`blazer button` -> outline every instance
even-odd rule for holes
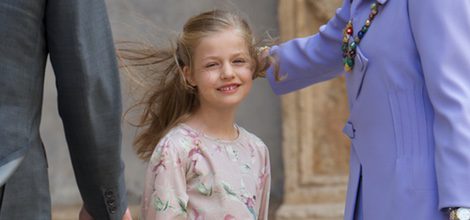
[[[105,197],[108,198],[113,198],[114,196],[114,194],[112,190],[106,190],[105,193]]]
[[[355,138],[355,134],[356,130],[354,127],[353,123],[349,121],[348,121],[344,127],[343,129],[343,133],[347,135],[350,139],[354,139]]]
[[[111,214],[115,214],[117,209],[115,206],[110,206],[109,209],[109,211]]]
[[[111,199],[107,201],[107,204],[110,206],[115,206],[115,200]]]

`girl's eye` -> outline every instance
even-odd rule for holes
[[[237,59],[233,61],[236,63],[243,63],[247,62],[243,59]]]
[[[218,64],[216,63],[210,63],[205,65],[206,68],[210,68],[215,66]]]

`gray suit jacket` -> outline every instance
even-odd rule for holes
[[[121,157],[121,131],[120,127],[121,103],[119,79],[112,37],[104,1],[100,0],[0,0],[0,166],[22,157],[32,148],[42,146],[39,134],[45,65],[47,56],[50,55],[56,78],[59,112],[62,119],[74,170],[77,182],[86,208],[96,219],[120,219],[127,206],[124,179],[124,167]],[[48,191],[48,184],[45,180],[41,188]],[[10,179],[5,184],[5,192],[9,190]],[[35,209],[24,208],[24,212],[35,212]],[[2,206],[12,201],[6,201],[14,198],[4,199]],[[29,196],[28,200],[35,200],[35,196]],[[36,161],[26,161],[30,164]]]

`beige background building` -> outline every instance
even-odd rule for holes
[[[272,219],[341,219],[345,189],[349,148],[349,144],[340,131],[347,115],[344,83],[342,79],[320,84],[280,98],[273,94],[267,82],[263,80],[257,80],[249,97],[239,109],[238,120],[239,124],[260,137],[269,146],[272,166]],[[165,43],[180,30],[187,18],[202,11],[218,8],[237,11],[249,20],[258,36],[264,38],[269,35],[285,40],[300,36],[306,36],[317,31],[320,25],[326,22],[340,2],[339,0],[179,0],[107,0],[108,8],[114,34],[116,40],[134,40],[155,43],[160,45]],[[57,111],[53,72],[48,65],[41,130],[49,162],[49,172],[53,206],[56,211],[53,219],[76,219],[76,208],[81,202],[71,167],[61,123]],[[129,123],[123,122],[123,155],[126,165],[126,179],[130,204],[138,205],[142,192],[145,164],[136,157],[132,147],[132,141],[136,131]],[[135,101],[124,77],[122,82],[125,110]]]
[[[276,220],[305,220],[309,219],[322,220],[342,219],[346,190],[348,165],[349,143],[341,131],[346,120],[348,112],[344,79],[340,78],[312,86],[295,93],[289,94],[282,97],[283,141],[282,145],[285,168],[285,188],[282,205],[276,212]],[[281,40],[283,41],[297,37],[309,36],[313,33],[333,15],[341,0],[279,0],[279,22]]]

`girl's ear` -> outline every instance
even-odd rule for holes
[[[188,66],[184,66],[182,70],[183,70],[184,77],[186,82],[191,86],[194,87],[196,86],[193,79],[190,68]]]

